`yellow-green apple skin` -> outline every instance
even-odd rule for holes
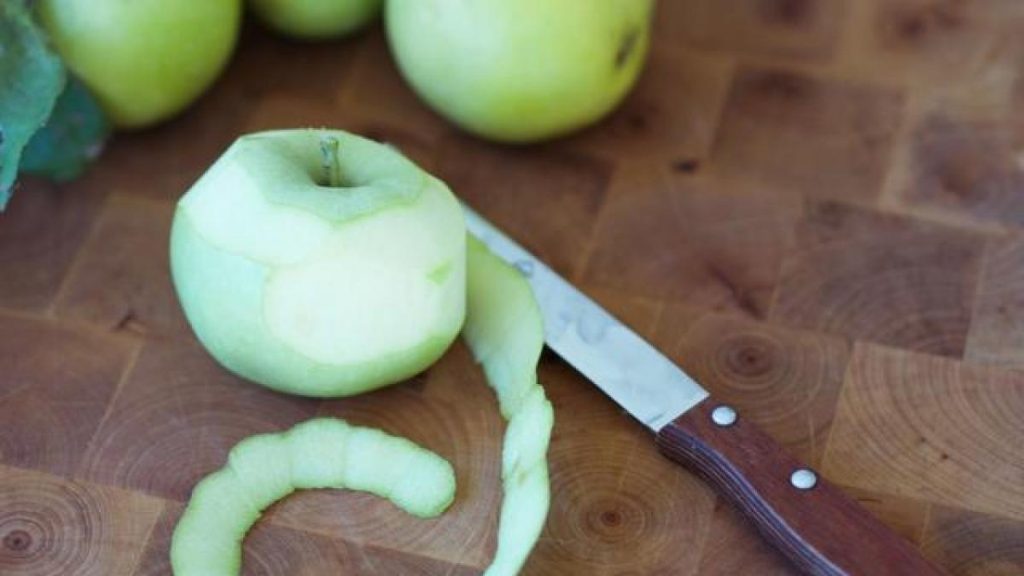
[[[343,37],[360,29],[372,22],[380,13],[383,0],[249,0],[249,5],[263,23],[272,29],[286,36],[304,40],[317,40]]]
[[[621,101],[638,78],[648,49],[653,0],[388,0],[385,7],[385,24],[391,50],[405,79],[432,108],[469,132],[494,140],[520,143],[548,139],[568,133],[599,120]]]
[[[460,331],[466,311],[466,233],[461,208],[449,188],[390,147],[340,131],[309,129],[258,133],[240,137],[179,201],[172,226],[170,249],[172,278],[189,324],[208,351],[231,372],[277,390],[316,398],[356,394],[405,379],[436,362]],[[341,185],[329,186],[324,175],[322,142],[325,137],[338,140],[337,165]]]
[[[196,99],[213,83],[229,60],[238,37],[241,15],[241,0],[41,0],[36,4],[39,19],[65,63],[95,94],[107,114],[119,128],[138,128],[148,126],[176,115]]]

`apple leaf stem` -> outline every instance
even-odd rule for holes
[[[323,180],[322,184],[331,187],[341,187],[342,183],[338,155],[340,145],[339,141],[336,137],[324,135],[320,140],[320,144],[322,163]]]

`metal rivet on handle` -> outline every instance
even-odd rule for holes
[[[817,475],[812,471],[805,468],[801,468],[792,473],[790,480],[792,486],[800,490],[810,490],[817,484]]]
[[[712,421],[717,425],[721,427],[728,427],[735,423],[737,419],[737,413],[733,408],[727,405],[720,405],[713,409],[711,416]]]

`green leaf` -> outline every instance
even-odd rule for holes
[[[67,84],[57,101],[49,120],[31,139],[23,152],[20,167],[23,172],[39,174],[58,181],[68,181],[77,177],[100,152],[110,131],[110,125],[97,102],[85,86],[73,76],[69,76]]]
[[[47,48],[45,36],[34,23],[26,5],[20,1],[2,0],[0,4],[0,210],[7,204],[18,169],[22,150],[34,134],[47,120],[64,85],[65,77],[63,66],[59,58]]]

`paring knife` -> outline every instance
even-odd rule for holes
[[[742,511],[768,541],[805,573],[816,575],[892,575],[923,576],[944,574],[920,555],[915,548],[815,472],[799,462],[733,408],[718,401],[655,348],[475,212],[464,206],[468,230],[499,256],[520,270],[532,287],[544,319],[546,344],[654,433],[661,453],[697,473]]]

